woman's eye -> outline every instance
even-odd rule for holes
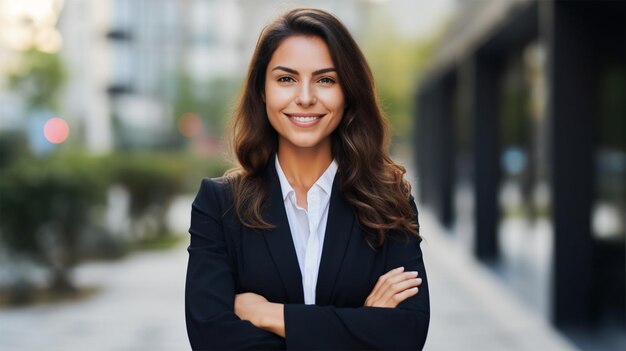
[[[278,78],[278,82],[285,83],[295,82],[295,80],[293,78],[285,76],[286,77],[282,77]]]
[[[331,78],[327,77],[326,77],[319,79],[319,82],[323,84],[328,85],[335,83],[335,80]]]

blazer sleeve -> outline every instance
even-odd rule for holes
[[[284,308],[286,341],[287,349],[404,349],[419,350],[423,348],[427,335],[430,316],[428,285],[420,244],[421,237],[413,237],[408,241],[388,240],[388,263],[385,271],[404,265],[406,271],[418,271],[422,281],[417,294],[405,300],[395,308],[362,307],[354,308],[342,308],[331,306],[303,305],[299,304],[286,304]],[[417,209],[412,198],[411,203],[417,217]]]
[[[224,186],[212,180],[203,179],[200,189],[192,205],[190,233],[191,239],[188,249],[189,257],[186,279],[185,296],[185,312],[188,337],[193,350],[208,350],[219,349],[223,350],[246,349],[285,349],[284,338],[256,327],[251,322],[242,320],[234,313],[234,301],[235,293],[233,269],[227,248],[222,222],[222,213],[219,192],[228,191]]]

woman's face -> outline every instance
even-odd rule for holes
[[[327,46],[323,40],[318,37],[297,35],[289,37],[282,42],[273,54],[266,71],[265,92],[266,111],[270,122],[279,135],[279,144],[289,147],[306,148],[330,147],[330,134],[336,129],[340,122],[344,111],[344,95],[340,86],[340,82]]]

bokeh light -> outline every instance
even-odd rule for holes
[[[44,127],[44,135],[46,139],[51,143],[55,144],[59,144],[65,141],[69,135],[69,127],[66,121],[61,118],[56,117],[48,120]]]
[[[0,41],[10,49],[19,51],[23,51],[33,47],[44,52],[51,53],[55,53],[60,50],[62,43],[62,37],[59,31],[55,27],[64,4],[64,0],[34,0],[6,1],[0,0],[0,21],[3,25],[3,29],[0,33]]]
[[[203,127],[203,123],[199,115],[189,112],[184,114],[179,118],[177,126],[178,129],[181,134],[187,137],[192,137],[197,135],[201,132]]]

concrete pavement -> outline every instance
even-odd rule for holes
[[[422,245],[429,282],[431,301],[431,324],[425,350],[479,350],[486,351],[515,350],[519,351],[526,350],[576,350],[573,344],[560,335],[557,331],[520,302],[514,295],[494,274],[471,257],[456,243],[449,238],[427,210],[421,209],[420,214],[421,231],[424,239]]]

